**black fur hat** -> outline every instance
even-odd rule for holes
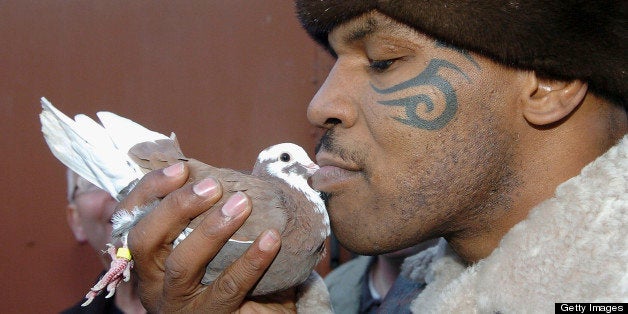
[[[626,17],[628,1],[624,0],[412,0],[296,0],[297,14],[303,26],[316,41],[328,48],[327,35],[333,28],[350,19],[372,10],[376,10],[400,22],[447,43],[481,54],[508,66],[535,71],[540,76],[561,80],[580,79],[587,82],[593,92],[626,107],[626,97],[628,92],[627,75],[627,64],[628,22]]]

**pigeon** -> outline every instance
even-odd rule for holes
[[[299,145],[288,143],[277,144],[261,151],[249,175],[232,169],[214,167],[185,156],[182,152],[175,134],[168,136],[149,130],[137,123],[110,112],[98,112],[99,123],[80,113],[72,120],[56,108],[46,99],[42,98],[40,119],[45,140],[54,156],[69,168],[97,186],[107,191],[117,200],[122,200],[132,189],[145,173],[180,162],[188,163],[190,171],[188,182],[194,182],[209,176],[216,178],[223,186],[223,197],[213,207],[191,221],[174,242],[173,247],[185,239],[208,213],[215,208],[220,208],[231,195],[238,192],[245,192],[252,200],[252,210],[250,216],[240,229],[233,235],[207,266],[201,283],[208,284],[214,281],[224,269],[243,253],[264,230],[274,228],[281,233],[282,245],[278,255],[262,278],[251,292],[251,296],[266,295],[296,286],[304,282],[324,255],[326,238],[330,235],[329,219],[320,193],[309,186],[308,178],[319,168]],[[127,246],[127,235],[130,230],[142,217],[153,209],[157,202],[143,207],[119,211],[112,217],[114,238],[119,238],[123,246],[116,249],[113,244],[108,244],[107,252],[113,257],[110,269],[88,293],[84,305],[89,304],[94,297],[106,289],[110,298],[121,280],[128,281],[133,261]]]

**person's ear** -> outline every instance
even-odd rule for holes
[[[67,205],[66,212],[66,216],[68,224],[74,235],[76,240],[80,243],[83,243],[87,242],[87,237],[84,229],[82,224],[81,224],[79,215],[75,203],[71,203]]]
[[[530,123],[536,125],[547,125],[559,121],[574,111],[583,100],[587,92],[588,88],[587,84],[579,80],[567,81],[563,81],[541,78],[538,77],[531,71],[523,99],[523,113],[526,120]]]

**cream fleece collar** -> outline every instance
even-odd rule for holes
[[[628,220],[628,134],[619,143],[583,169],[579,175],[570,179],[559,186],[554,196],[532,209],[528,217],[513,227],[503,238],[491,255],[472,266],[466,267],[451,250],[428,266],[420,260],[413,266],[411,261],[404,266],[406,273],[422,274],[428,282],[426,289],[413,301],[412,310],[417,313],[471,313],[553,312],[555,302],[628,302]]]

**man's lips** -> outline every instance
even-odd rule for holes
[[[316,155],[317,162],[320,168],[312,177],[312,187],[317,190],[324,192],[332,192],[342,188],[342,186],[347,184],[352,180],[360,176],[360,168],[356,165],[345,161],[336,156],[330,154],[322,151]]]

